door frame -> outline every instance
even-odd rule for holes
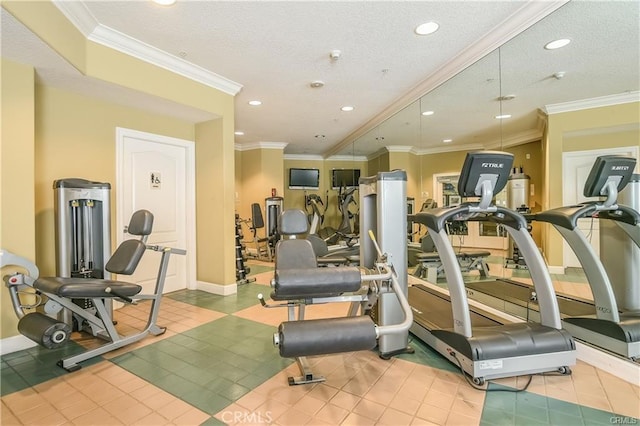
[[[123,241],[123,230],[129,219],[123,217],[124,193],[123,185],[124,179],[124,143],[125,137],[139,138],[154,143],[174,146],[185,149],[185,181],[186,185],[185,192],[186,204],[185,208],[186,216],[186,248],[187,252],[186,259],[186,289],[196,289],[196,226],[195,193],[195,142],[187,140],[125,128],[116,127],[116,241],[118,245]]]

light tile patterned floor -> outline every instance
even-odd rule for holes
[[[280,322],[286,319],[286,309],[267,309],[258,304],[257,293],[270,294],[271,271],[256,273],[256,282],[239,288],[238,295],[224,298],[197,291],[183,291],[164,297],[158,324],[169,326],[167,332],[85,363],[84,369],[68,374],[54,365],[60,356],[100,343],[77,335],[77,344],[64,352],[53,352],[36,348],[2,357],[2,391],[0,424],[5,425],[210,425],[216,424],[333,425],[468,425],[537,424],[570,425],[637,423],[640,416],[640,388],[581,362],[576,365],[572,376],[534,376],[527,392],[482,392],[472,389],[452,365],[418,341],[411,342],[417,351],[384,362],[373,350],[309,358],[313,371],[326,377],[326,383],[288,387],[286,377],[299,374],[297,364],[278,356],[271,344],[271,336]],[[117,310],[118,329],[126,334],[144,325],[148,306],[144,303]],[[307,318],[344,315],[348,306],[343,303],[307,307]],[[489,387],[522,387],[527,379],[521,377],[494,381]]]

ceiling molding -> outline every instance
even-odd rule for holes
[[[618,105],[627,103],[640,102],[640,91],[633,91],[624,93],[593,98],[569,102],[545,105],[543,110],[548,115],[582,110],[602,107]]]
[[[303,154],[284,154],[283,159],[286,160],[294,160],[315,161],[323,161],[324,159],[321,155]]]
[[[234,149],[238,151],[245,151],[257,149],[279,149],[283,150],[289,143],[281,142],[254,142],[256,143],[234,144]]]
[[[443,147],[416,149],[417,155],[426,155],[444,153],[462,151],[485,150],[485,146],[480,144],[473,144],[469,145],[457,146],[454,145]]]
[[[242,85],[224,77],[184,60],[99,23],[82,2],[58,1],[53,2],[74,26],[90,41],[100,44],[138,59],[218,90],[228,94],[234,96],[242,89]]]
[[[77,29],[87,38],[99,24],[97,20],[82,1],[71,1],[53,0],[54,4]]]
[[[394,145],[390,146],[387,146],[386,149],[388,152],[392,152],[407,153],[412,152],[414,148],[413,146],[407,146]]]
[[[501,141],[492,142],[484,145],[486,149],[499,149],[511,147],[528,143],[538,141],[542,139],[542,132],[539,128],[535,128],[504,137]]]
[[[330,155],[340,151],[371,130],[412,103],[419,99],[474,63],[513,38],[568,2],[570,0],[557,0],[545,1],[529,0],[523,6],[474,43],[464,49],[457,55],[416,86],[409,92],[398,99],[349,135],[342,141],[330,148],[325,154]]]
[[[327,161],[351,161],[364,162],[368,161],[368,158],[364,156],[339,155],[335,155],[330,157],[326,158]]]

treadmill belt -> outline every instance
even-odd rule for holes
[[[466,288],[509,302],[538,311],[538,307],[537,303],[530,300],[531,294],[534,289],[532,286],[514,281],[497,279],[499,280],[481,281],[476,281],[465,283]],[[567,296],[557,295],[559,309],[562,317],[585,316],[595,314],[595,306],[587,301],[572,298]]]
[[[453,329],[453,318],[449,296],[441,294],[422,285],[413,285],[408,288],[409,299],[409,303],[413,309],[414,321],[429,330],[440,329]],[[472,306],[470,311],[472,327],[493,326],[502,324],[495,319],[490,318],[490,314],[480,313]]]

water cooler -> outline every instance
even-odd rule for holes
[[[635,311],[640,312],[640,250],[627,235],[612,221],[600,220],[600,257],[610,279],[619,309],[626,311]],[[636,210],[640,210],[640,174],[634,174],[629,183],[618,195],[618,204],[629,206]]]
[[[82,179],[73,178],[56,180],[53,185],[55,196],[54,203],[55,221],[56,257],[56,276],[63,277],[98,278],[110,279],[110,273],[104,269],[111,254],[110,225],[110,183],[94,182]],[[86,309],[93,309],[90,299],[74,299],[75,303]],[[63,322],[73,326],[71,312],[61,312]],[[109,303],[108,309],[112,311]],[[80,324],[75,325],[81,328]]]

